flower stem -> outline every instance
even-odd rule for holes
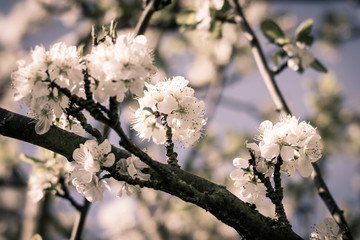
[[[283,188],[281,185],[281,177],[280,168],[283,163],[282,157],[278,156],[277,161],[274,168],[274,173],[275,193],[275,197],[276,195],[275,204],[275,211],[278,218],[280,222],[286,226],[290,226],[290,224],[286,216],[286,215],[282,201],[283,199]]]
[[[165,127],[166,133],[166,140],[165,144],[167,160],[168,164],[180,168],[179,164],[178,166],[177,154],[178,153],[174,152],[174,145],[172,141],[172,132],[171,127],[169,127],[166,118],[167,120],[167,115],[163,114],[161,116],[161,120],[164,127]]]

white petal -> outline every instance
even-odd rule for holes
[[[115,155],[112,153],[111,153],[105,158],[107,159],[103,162],[103,166],[107,167],[111,167],[115,162]]]
[[[162,102],[158,103],[158,105],[157,106],[159,111],[165,114],[169,114],[174,110],[178,108],[178,104],[174,97],[170,95],[166,95]]]
[[[288,146],[282,146],[281,151],[281,157],[283,161],[289,161],[293,159],[294,157],[294,149],[292,147]]]

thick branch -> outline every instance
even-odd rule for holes
[[[277,222],[269,218],[264,217],[230,192],[224,187],[216,184],[172,166],[153,161],[153,165],[162,171],[163,175],[156,180],[147,182],[136,182],[142,187],[148,187],[168,193],[178,197],[183,200],[194,204],[208,211],[224,223],[232,227],[241,235],[248,239],[302,239],[290,229],[285,229],[280,227]],[[87,140],[87,139],[52,126],[49,132],[43,135],[37,135],[34,130],[34,124],[31,119],[8,111],[4,109],[0,108],[0,134],[6,136],[28,142],[49,149],[65,156],[71,159],[72,153],[79,145]],[[126,152],[113,146],[112,151],[116,156],[116,159],[124,158],[130,155]],[[118,178],[115,170],[110,170],[111,175],[116,179],[123,180]],[[128,184],[136,184],[129,180]],[[159,173],[153,173],[155,177]]]
[[[237,0],[230,0],[229,2],[235,10],[237,17],[235,18],[236,22],[240,24],[251,46],[252,52],[262,77],[275,104],[277,109],[286,114],[292,114],[276,83],[274,77],[274,75],[268,66],[260,44],[255,34],[248,23]],[[349,239],[353,239],[349,228],[344,217],[343,212],[338,206],[327,187],[321,175],[320,169],[316,163],[312,163],[314,170],[313,176],[314,184],[318,191],[320,196],[334,218],[339,225],[345,232],[345,236]]]

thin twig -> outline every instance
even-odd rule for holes
[[[272,75],[277,75],[279,74],[288,67],[287,61],[285,62],[281,65],[282,66],[277,67],[273,70]]]
[[[272,72],[269,68],[263,52],[259,42],[255,34],[248,23],[237,0],[230,0],[229,2],[235,10],[237,15],[235,19],[241,26],[245,32],[245,36],[248,40],[251,46],[252,52],[260,72],[269,91],[275,104],[277,109],[283,113],[291,115],[291,112],[276,83]],[[338,206],[327,187],[323,179],[319,168],[316,163],[312,163],[314,170],[313,175],[314,184],[318,191],[320,196],[332,215],[335,220],[344,231],[344,235],[351,240],[353,239],[350,229],[344,217],[343,212]]]
[[[60,177],[59,182],[61,184],[61,188],[63,192],[63,194],[56,192],[56,195],[69,201],[72,206],[78,211],[80,212],[82,207],[82,206],[73,199],[68,190],[68,189],[65,184],[65,179]]]
[[[140,35],[144,34],[146,30],[153,13],[154,13],[154,6],[155,0],[151,0],[146,6],[140,17],[135,29],[135,33],[136,35]]]
[[[85,197],[83,206],[81,206],[81,210],[80,210],[78,215],[75,221],[70,239],[71,240],[80,240],[81,238],[82,233],[84,229],[86,217],[91,204]]]
[[[230,0],[229,2],[235,10],[237,15],[234,20],[239,24],[240,24],[245,34],[244,34],[247,39],[250,43],[252,52],[261,75],[276,106],[277,110],[283,113],[287,114],[291,114],[290,110],[285,101],[282,95],[268,66],[267,62],[260,44],[255,34],[250,26],[247,21],[239,4],[237,0]]]

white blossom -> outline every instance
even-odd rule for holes
[[[104,179],[100,179],[96,176],[94,176],[91,180],[90,182],[85,182],[85,183],[80,181],[76,178],[72,181],[78,192],[83,194],[86,199],[91,202],[100,201],[98,200],[102,201],[103,199],[103,192],[106,187],[109,191],[110,189],[109,185],[107,183]]]
[[[219,10],[223,7],[224,3],[224,0],[197,0],[193,3],[195,3],[195,7],[196,11],[195,18],[199,23],[196,28],[202,30],[207,30],[210,28],[211,18],[211,17],[210,13],[211,9]]]
[[[275,162],[276,158],[280,155],[283,161],[282,170],[288,172],[288,174],[292,176],[296,168],[303,177],[309,177],[313,170],[311,163],[317,161],[321,156],[321,145],[320,141],[321,137],[311,125],[303,121],[299,123],[297,117],[283,117],[279,122],[274,125],[269,121],[267,120],[261,123],[259,127],[259,134],[257,138],[259,142],[256,148],[257,143],[248,144],[248,148],[255,150],[260,154],[261,158],[258,158],[257,164],[260,172],[264,172],[264,166],[271,168]]]
[[[328,218],[324,218],[323,222],[318,223],[316,226],[315,232],[311,233],[310,238],[310,240],[341,240],[343,239],[342,234],[342,232],[337,224],[334,220],[335,219],[331,218],[327,217]]]
[[[262,201],[266,194],[266,189],[263,183],[260,182],[255,175],[252,166],[250,166],[248,161],[242,158],[235,158],[233,161],[234,166],[238,168],[234,170],[230,173],[230,178],[235,181],[234,186],[240,188],[240,195],[241,199],[245,201],[250,203],[255,204]]]
[[[101,167],[110,167],[114,164],[115,160],[115,156],[111,151],[111,145],[107,139],[102,142],[104,143],[99,144],[94,140],[87,140],[84,144],[80,144],[80,147],[74,150],[73,154],[73,158],[75,161],[74,168],[71,174],[73,184],[76,188],[78,192],[83,194],[89,201],[93,201],[102,200],[102,193],[105,187],[109,188],[105,180],[98,179],[97,173],[101,172]],[[101,192],[101,198],[99,195]]]
[[[292,70],[297,71],[301,68],[304,69],[308,68],[315,59],[312,54],[311,52],[307,51],[308,47],[308,46],[302,43],[298,42],[297,41],[295,45],[290,43],[283,46],[283,50],[286,52],[289,57],[288,61],[288,65]]]
[[[38,159],[34,162],[34,166],[28,182],[28,193],[31,199],[35,202],[41,200],[44,196],[45,192],[49,192],[53,194],[57,193],[62,193],[63,191],[59,182],[60,178],[65,176],[68,171],[67,165],[62,161],[60,156],[56,155],[52,152],[44,149],[42,152],[46,159]],[[33,159],[30,159],[25,156],[21,156],[25,160],[33,161]]]
[[[132,155],[132,156],[126,159],[127,165],[127,170],[129,174],[133,179],[137,178],[141,180],[146,180],[144,181],[150,180],[150,174],[146,174],[142,172],[143,169],[148,168],[149,168],[148,165],[143,162],[137,157],[134,155]]]
[[[143,96],[144,82],[149,80],[151,76],[155,73],[155,68],[153,64],[153,60],[152,53],[148,46],[146,37],[142,35],[134,37],[131,33],[127,35],[123,34],[116,39],[115,43],[113,43],[109,36],[104,42],[94,47],[91,52],[86,58],[88,62],[88,68],[91,76],[96,82],[93,86],[93,90],[95,99],[100,102],[104,102],[110,97],[116,97],[119,102],[123,100],[126,92],[129,90],[137,96]]]
[[[49,130],[54,118],[60,118],[68,104],[68,98],[54,89],[49,88],[50,82],[55,82],[61,87],[69,89],[72,93],[77,94],[82,86],[82,71],[84,67],[81,63],[75,46],[68,47],[65,43],[60,42],[51,46],[49,51],[46,51],[44,47],[38,46],[31,52],[32,60],[28,65],[23,61],[18,61],[18,70],[12,74],[13,83],[16,90],[15,100],[23,100],[30,110],[28,114],[36,119],[35,130],[38,134],[44,134]]]
[[[181,141],[187,145],[192,144],[201,136],[201,129],[206,123],[206,119],[204,118],[205,106],[204,102],[194,97],[194,90],[187,86],[189,82],[182,77],[178,76],[166,81],[158,82],[154,85],[150,84],[146,84],[147,90],[144,91],[144,96],[139,99],[140,108],[135,113],[133,118],[132,127],[138,132],[140,137],[145,139],[149,139],[152,137],[155,143],[165,143],[165,131],[164,126],[160,124],[159,116],[166,115],[166,120],[168,125],[172,131],[172,140]]]

